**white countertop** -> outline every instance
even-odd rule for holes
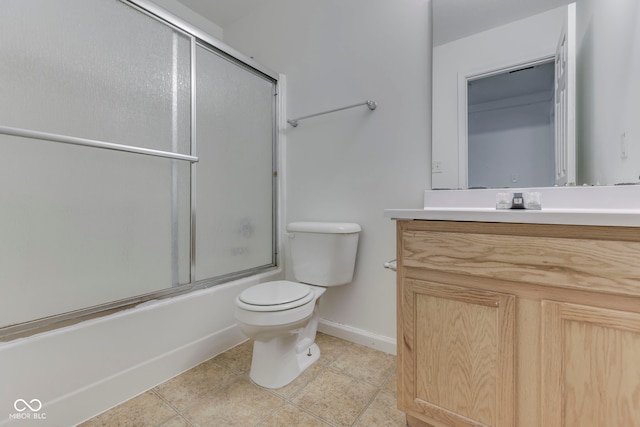
[[[640,226],[640,209],[619,209],[615,210],[597,209],[553,209],[531,210],[497,210],[493,208],[425,208],[423,209],[385,209],[384,216],[396,220],[414,219],[419,220],[436,220],[459,221],[524,223],[550,224],[583,225],[620,226]]]
[[[396,220],[434,220],[552,224],[577,225],[624,226],[640,227],[640,185],[638,186],[581,187],[556,187],[529,189],[451,190],[426,190],[424,196],[424,207],[412,209],[385,209],[384,216]],[[533,191],[540,192],[542,210],[495,210],[496,192]]]

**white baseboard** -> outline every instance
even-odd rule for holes
[[[371,333],[371,332],[363,330],[346,325],[337,323],[324,319],[319,319],[318,331],[352,342],[366,346],[389,354],[396,355],[396,340],[392,338]]]

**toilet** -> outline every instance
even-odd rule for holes
[[[319,316],[319,299],[328,287],[344,285],[352,281],[355,264],[358,240],[361,227],[354,223],[320,222],[292,222],[287,227],[294,275],[296,282],[284,280],[261,283],[245,290],[236,297],[235,317],[240,330],[254,341],[250,377],[258,385],[268,388],[280,388],[291,382],[320,357],[320,350],[315,342]]]

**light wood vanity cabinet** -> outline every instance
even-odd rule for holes
[[[398,248],[398,407],[406,413],[409,426],[581,427],[600,426],[640,426],[640,228],[401,220],[397,222]]]

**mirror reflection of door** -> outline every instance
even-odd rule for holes
[[[567,19],[560,35],[555,57],[555,83],[554,87],[555,93],[555,110],[556,114],[555,121],[555,185],[576,185],[576,125],[575,121],[576,77],[576,3],[571,3],[568,7]]]
[[[569,185],[575,182],[575,43],[569,35],[575,34],[575,15],[570,8],[568,22],[560,34],[557,51],[555,56],[466,78],[467,98],[467,188],[539,187],[558,185]]]
[[[535,187],[554,185],[555,144],[554,119],[554,62],[552,58],[545,62],[531,65],[527,64],[519,68],[488,76],[483,76],[467,81],[467,104],[468,188]]]

